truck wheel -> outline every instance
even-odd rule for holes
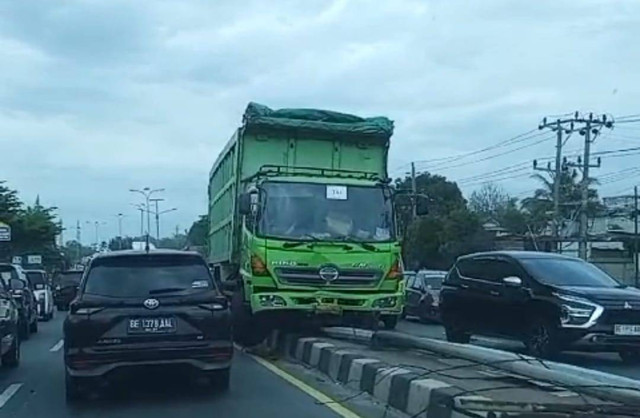
[[[12,344],[10,348],[1,358],[2,366],[7,367],[18,367],[20,360],[20,339],[18,333],[16,333],[15,337]]]
[[[559,346],[556,329],[552,321],[547,319],[539,319],[534,321],[529,325],[524,342],[530,355],[535,357],[544,358],[548,358],[552,357],[560,351]]]
[[[444,324],[445,332],[447,341],[455,343],[466,344],[470,342],[471,334],[466,330],[462,327],[458,321],[459,320],[453,320],[445,321]]]
[[[388,315],[390,316],[385,316],[381,317],[383,324],[384,329],[388,330],[392,330],[396,328],[399,319],[399,315]]]
[[[269,330],[251,313],[249,308],[245,305],[243,291],[236,291],[233,295],[231,304],[232,308],[232,314],[234,341],[246,347],[251,347],[260,344],[267,337]]]

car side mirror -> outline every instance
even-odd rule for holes
[[[520,287],[522,286],[522,282],[521,278],[514,276],[511,276],[503,278],[503,282],[506,286],[511,287]]]

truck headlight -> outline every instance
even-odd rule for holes
[[[372,307],[377,308],[391,308],[396,306],[397,302],[397,297],[393,296],[395,297],[387,297],[378,299],[373,302]]]
[[[562,302],[560,320],[563,327],[572,327],[587,328],[592,326],[602,314],[604,309],[599,305],[589,300],[575,296],[559,294],[555,294]]]
[[[259,302],[261,306],[270,307],[279,307],[286,306],[286,302],[285,299],[279,296],[275,295],[259,295]]]

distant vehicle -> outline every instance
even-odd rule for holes
[[[549,357],[563,350],[618,352],[624,362],[640,363],[640,290],[623,285],[595,266],[579,259],[547,253],[533,252],[487,252],[460,257],[444,282],[441,297],[441,311],[448,341],[468,343],[471,334],[493,335],[518,339],[524,342],[530,354],[540,357]]]
[[[75,298],[77,292],[77,288],[79,285],[83,274],[83,270],[67,270],[59,273],[54,279],[54,301],[56,306],[59,311],[68,311],[70,302]]]
[[[133,251],[114,252],[96,256],[89,265],[76,299],[71,303],[70,312],[64,323],[64,355],[66,370],[66,398],[71,403],[85,396],[91,382],[109,378],[113,372],[129,369],[157,367],[160,371],[172,366],[186,369],[209,378],[214,387],[221,390],[228,389],[233,351],[229,303],[215,284],[204,259],[198,253],[164,250],[147,252]]]
[[[18,327],[21,341],[29,338],[31,333],[38,333],[38,324],[37,303],[33,291],[21,266],[9,264],[0,264],[0,273],[18,307],[19,315],[19,323]]]
[[[20,359],[20,342],[21,342],[19,329],[20,323],[20,315],[18,305],[11,294],[11,290],[8,283],[4,278],[7,274],[6,269],[3,269],[3,265],[0,265],[0,271],[2,275],[0,278],[0,318],[4,318],[0,322],[0,360],[3,367],[14,367],[18,366]]]
[[[439,321],[440,317],[439,302],[442,283],[447,274],[447,271],[421,270],[412,277],[407,280],[405,304],[405,310],[403,314],[417,317],[424,321]]]
[[[25,273],[30,284],[33,288],[34,295],[36,299],[38,307],[38,317],[44,320],[48,321],[52,319],[55,313],[53,295],[48,275],[44,270],[26,270]]]

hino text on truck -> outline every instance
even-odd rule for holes
[[[326,325],[356,324],[373,325],[382,322],[386,328],[394,328],[402,311],[404,287],[402,276],[401,250],[396,231],[390,183],[387,173],[387,160],[393,123],[385,117],[365,118],[330,111],[306,109],[288,109],[274,110],[251,102],[245,112],[242,125],[234,134],[213,165],[209,179],[209,260],[216,278],[232,296],[235,338],[243,344],[254,344],[264,339],[271,329],[311,321]]]

